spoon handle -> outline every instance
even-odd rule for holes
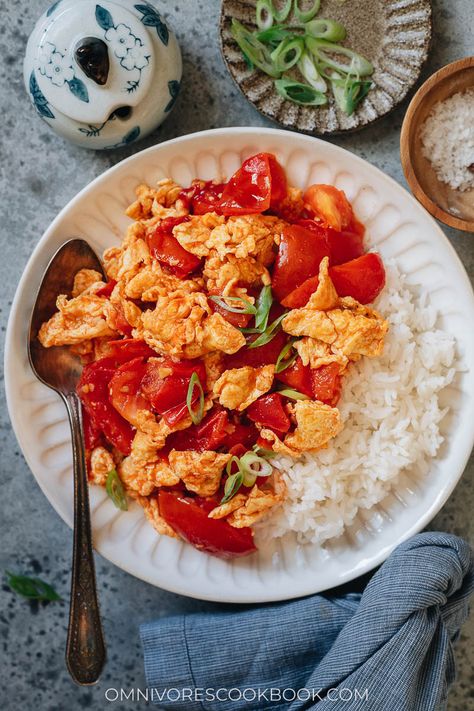
[[[69,392],[65,398],[71,427],[73,451],[74,477],[74,537],[69,621],[66,654],[66,662],[70,675],[77,684],[89,685],[97,682],[105,662],[106,653],[97,596],[91,530],[87,476],[80,400],[75,392]]]

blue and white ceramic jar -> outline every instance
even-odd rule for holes
[[[178,95],[182,71],[181,53],[175,37],[162,18],[154,3],[129,0],[57,0],[39,19],[28,41],[24,65],[25,84],[36,110],[55,132],[81,146],[94,149],[116,148],[130,143],[154,130],[169,114]]]

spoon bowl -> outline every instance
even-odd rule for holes
[[[400,145],[402,166],[409,186],[415,197],[433,216],[449,226],[468,232],[474,232],[474,190],[461,192],[440,181],[430,161],[423,155],[420,134],[422,125],[437,102],[443,101],[455,94],[474,87],[474,57],[466,57],[444,67],[431,76],[420,88],[411,101],[403,122]]]
[[[30,324],[28,347],[29,360],[33,371],[40,381],[57,392],[63,400],[67,409],[71,428],[74,470],[74,535],[70,610],[66,656],[66,663],[73,680],[79,685],[89,685],[97,682],[105,662],[105,647],[97,598],[93,555],[88,492],[88,482],[82,423],[81,404],[76,391],[82,368],[79,357],[75,356],[67,346],[46,348],[42,346],[37,337],[41,324],[50,319],[57,310],[56,300],[59,293],[71,297],[75,274],[81,269],[93,269],[103,274],[102,265],[88,243],[80,239],[74,239],[65,243],[54,255],[47,268],[38,292]]]

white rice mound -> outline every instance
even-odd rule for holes
[[[407,284],[394,262],[386,263],[387,285],[373,306],[391,323],[382,357],[371,359],[365,357],[351,365],[343,383],[342,396],[339,406],[345,429],[324,449],[296,460],[285,456],[273,459],[272,463],[282,471],[288,488],[287,500],[267,519],[258,526],[259,540],[283,536],[290,531],[296,532],[299,543],[320,543],[338,536],[352,523],[359,509],[367,509],[378,503],[389,493],[403,469],[419,465],[436,454],[443,440],[439,425],[447,410],[440,409],[438,398],[440,391],[453,380],[455,372],[455,341],[453,337],[435,327],[437,312],[428,302]]]

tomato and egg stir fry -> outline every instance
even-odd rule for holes
[[[342,428],[338,404],[345,373],[352,361],[381,354],[388,322],[367,305],[377,297],[385,283],[384,265],[377,254],[364,252],[364,231],[344,193],[329,185],[312,185],[304,192],[288,186],[284,171],[273,155],[262,152],[247,159],[226,184],[196,180],[186,189],[165,178],[154,189],[142,184],[126,214],[134,220],[121,246],[110,248],[104,254],[105,281],[100,273],[83,269],[76,274],[72,296],[58,295],[56,314],[40,328],[39,338],[44,347],[69,345],[85,362],[77,392],[82,400],[85,439],[91,482],[105,486],[116,505],[126,509],[128,496],[137,500],[159,533],[182,538],[198,548],[225,558],[254,552],[253,526],[285,499],[286,486],[280,473],[271,464],[277,453],[294,457],[323,448]]]

